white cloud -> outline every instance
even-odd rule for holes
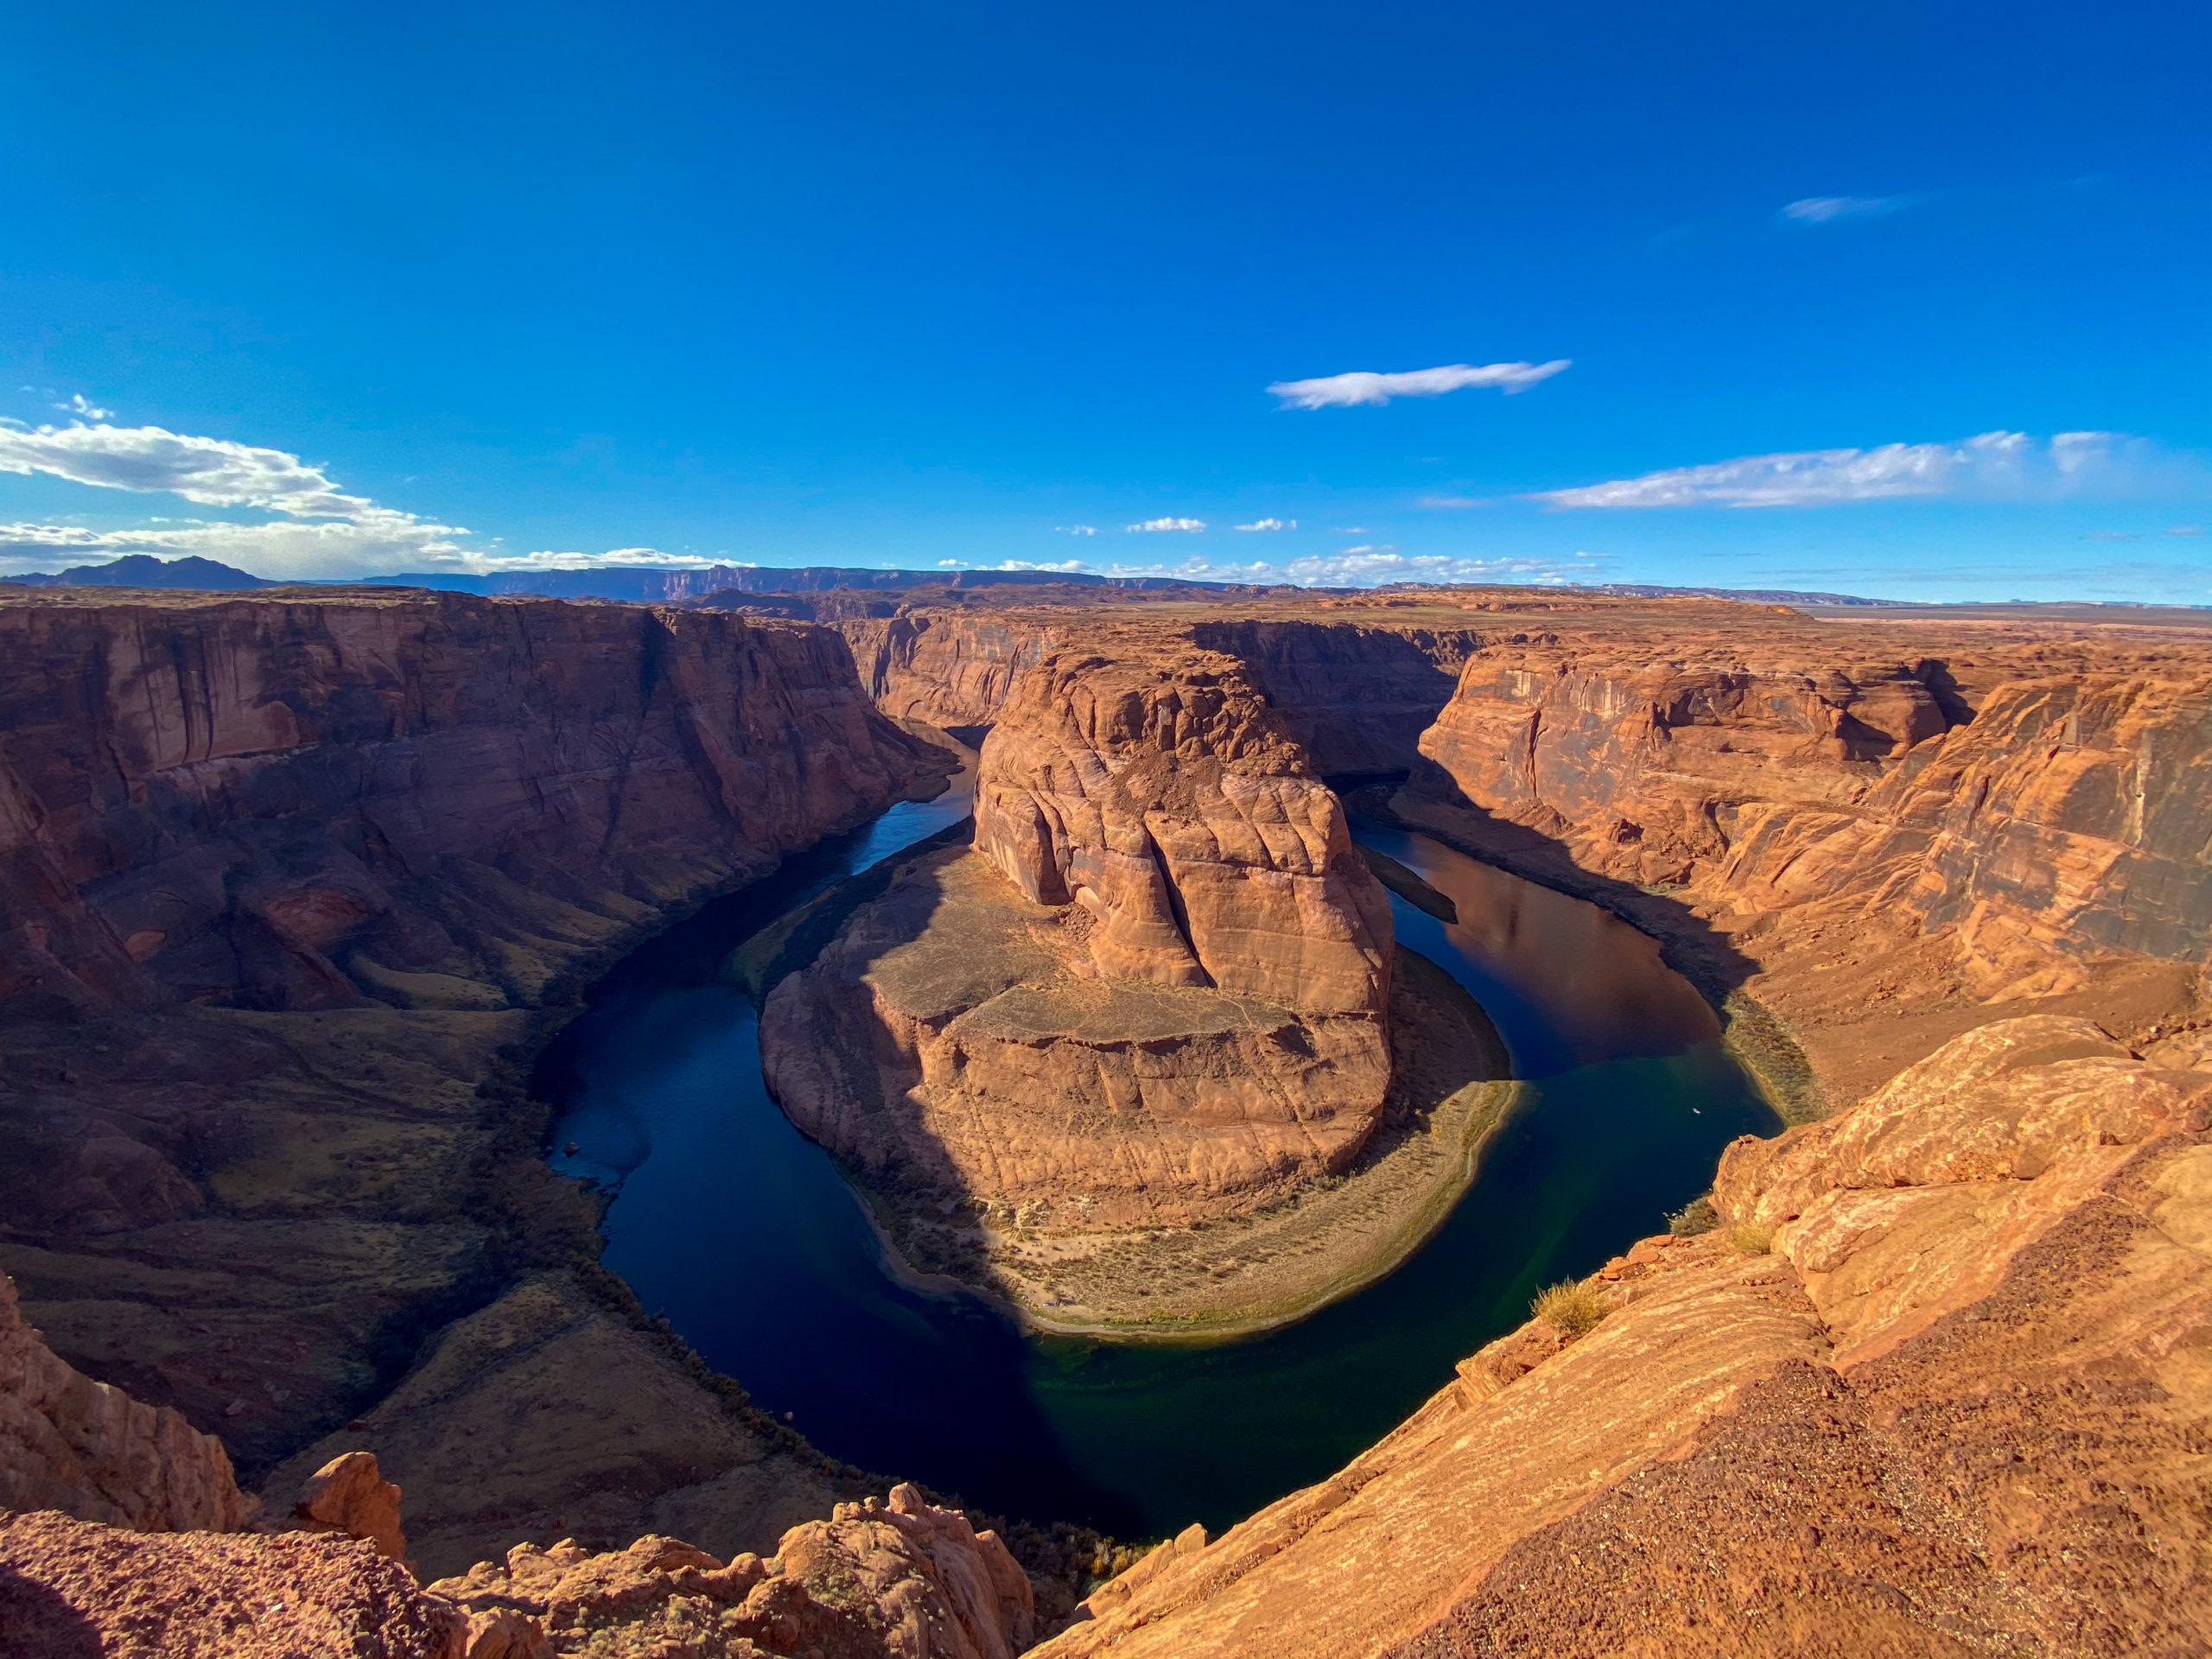
[[[1448,555],[1409,555],[1386,549],[1352,549],[1331,556],[1295,559],[1283,569],[1289,580],[1303,586],[1370,586],[1386,582],[1559,584],[1591,578],[1594,568],[1587,562],[1575,566],[1549,559],[1526,557],[1478,558]]]
[[[2183,524],[2171,526],[2164,533],[2170,537],[2199,537],[2206,535],[2207,531],[2204,526],[2192,524]]]
[[[1455,509],[1478,507],[1491,504],[1488,499],[1465,496],[1431,496],[1422,498],[1418,504],[1422,507],[1435,509]]]
[[[1126,525],[1125,531],[1130,533],[1186,532],[1191,533],[1203,532],[1206,528],[1205,521],[1191,518],[1160,518]]]
[[[1541,364],[1519,362],[1473,365],[1460,364],[1414,371],[1389,372],[1354,372],[1324,377],[1271,384],[1266,390],[1281,400],[1280,407],[1312,410],[1335,405],[1385,404],[1394,397],[1433,397],[1466,388],[1499,387],[1508,394],[1518,392],[1568,368],[1571,359],[1557,359]]]
[[[1754,507],[1820,505],[1885,499],[1962,495],[1999,499],[2037,499],[2069,494],[2125,494],[2164,474],[2172,481],[2202,471],[2186,459],[2159,455],[2144,441],[2113,433],[2069,431],[2042,442],[2024,433],[1997,431],[1949,442],[1892,443],[1876,447],[1765,454],[1646,474],[1636,478],[1536,493],[1529,499],[1566,508],[1643,508],[1707,505]]]
[[[633,546],[597,554],[556,550],[507,554],[498,544],[468,545],[469,531],[379,504],[342,489],[324,469],[284,451],[146,427],[124,428],[79,421],[64,426],[0,427],[0,474],[44,474],[95,488],[138,494],[165,494],[228,512],[258,512],[274,516],[261,522],[156,517],[126,528],[94,528],[72,522],[0,524],[0,568],[20,570],[54,563],[59,556],[89,563],[138,552],[168,557],[197,555],[272,576],[320,577],[444,569],[475,574],[505,570],[588,569],[609,564],[696,568],[722,561]]]
[[[114,411],[93,405],[80,394],[73,394],[66,402],[54,403],[52,406],[57,410],[91,421],[105,421],[110,418]]]
[[[99,562],[137,552],[164,557],[199,556],[270,576],[319,577],[463,565],[467,551],[450,538],[467,531],[397,513],[374,522],[283,520],[261,524],[208,523],[184,525],[161,522],[142,528],[95,531],[80,525],[32,523],[0,524],[0,564],[16,570],[51,566],[63,555],[76,563]]]
[[[1294,530],[1297,526],[1296,519],[1284,520],[1269,517],[1263,518],[1249,524],[1237,524],[1233,527],[1236,531],[1244,532],[1261,532]]]
[[[539,550],[520,555],[503,555],[489,552],[461,551],[457,557],[461,568],[470,574],[543,570],[581,570],[615,567],[673,569],[702,569],[718,565],[753,569],[754,562],[700,555],[671,554],[649,547],[630,547],[595,554],[569,550]]]
[[[223,440],[179,435],[157,427],[124,428],[78,422],[65,427],[47,425],[26,431],[0,431],[0,472],[50,474],[78,483],[136,493],[170,493],[202,505],[255,508],[298,518],[340,518],[360,521],[380,514],[412,518],[340,491],[323,470],[285,452]]]
[[[1395,544],[1359,544],[1338,550],[1338,556],[1352,556],[1390,552],[1395,550]]]
[[[1788,203],[1780,211],[1780,217],[1800,223],[1821,224],[1840,219],[1883,216],[1910,205],[1911,198],[1904,195],[1877,197],[1830,196],[1804,198]]]
[[[1568,559],[1520,557],[1479,558],[1450,555],[1408,555],[1383,545],[1351,548],[1332,555],[1303,556],[1286,561],[1221,561],[1196,554],[1173,561],[1080,565],[1072,560],[1061,566],[1004,568],[1085,569],[1116,577],[1168,577],[1192,581],[1274,586],[1369,587],[1388,582],[1557,584],[1599,580],[1603,556],[1580,551]]]
[[[1085,524],[1078,524],[1071,526],[1054,526],[1057,532],[1085,537],[1094,537],[1098,533],[1096,526]]]

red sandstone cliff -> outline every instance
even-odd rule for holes
[[[1378,884],[1350,845],[1341,807],[1228,659],[1185,651],[1165,666],[1061,652],[1033,669],[1002,705],[980,762],[976,854],[930,859],[859,915],[816,964],[776,988],[762,1012],[762,1060],[776,1096],[799,1128],[881,1182],[1003,1210],[1027,1226],[1078,1234],[1236,1213],[1351,1160],[1371,1132],[1389,1090],[1389,911]]]
[[[1719,1230],[1644,1241],[1590,1282],[1595,1331],[1535,1322],[1462,1363],[1459,1379],[1334,1478],[1275,1503],[1216,1541],[1179,1539],[1090,1599],[1094,1617],[1036,1650],[1042,1659],[1460,1658],[1510,1655],[1960,1656],[1988,1652],[2186,1655],[2212,1644],[2212,1560],[2199,1519],[2211,1494],[2212,1371],[2201,1361],[2212,1311],[2212,1073],[2149,1065],[2085,1021],[2030,1016],[1962,1036],[1840,1118],[1732,1149],[1721,1169]]]
[[[1159,667],[1070,652],[1049,658],[1022,683],[984,747],[976,798],[976,846],[1027,898],[1047,906],[1077,902],[1094,916],[1089,953],[1103,976],[1212,987],[1300,1009],[1381,1016],[1386,1004],[1391,927],[1387,900],[1366,866],[1352,851],[1342,808],[1231,659],[1192,653]]]
[[[0,603],[0,1262],[18,1276],[27,1311],[72,1364],[219,1435],[251,1479],[367,1413],[429,1357],[442,1364],[434,1446],[538,1385],[531,1367],[571,1373],[560,1401],[502,1440],[501,1481],[416,1452],[404,1410],[384,1433],[429,1528],[420,1548],[433,1566],[462,1565],[575,1505],[587,1539],[626,1542],[663,1497],[720,1549],[759,1546],[853,1490],[705,1390],[635,1314],[572,1276],[595,1249],[590,1206],[537,1159],[537,1112],[500,1050],[530,1040],[547,995],[689,900],[769,869],[779,855],[888,804],[926,759],[866,701],[841,638],[830,630],[709,613],[318,589],[258,596],[50,594]],[[431,1344],[465,1314],[497,1340]],[[615,1482],[588,1452],[612,1440],[626,1474]]]
[[[1639,667],[1570,652],[1486,651],[1469,664],[1452,703],[1422,741],[1434,788],[1495,816],[1561,838],[1584,867],[1758,912],[1815,905],[1839,917],[1899,905],[1932,927],[1958,928],[1983,991],[1991,994],[2067,955],[2113,948],[2186,958],[2212,944],[2212,893],[2201,880],[2204,824],[2212,820],[2212,677],[2195,661],[2053,677],[2031,660],[1983,690],[1973,717],[1942,664],[1852,665],[1805,653],[1725,656],[1709,649]]]
[[[894,717],[918,719],[946,729],[988,726],[1022,676],[1078,625],[1069,619],[1026,613],[1007,617],[965,611],[921,611],[881,620],[850,620],[837,624],[853,652],[862,684],[880,709]]]
[[[0,1273],[0,1510],[59,1510],[84,1519],[141,1530],[236,1531],[249,1521],[255,1507],[237,1488],[228,1457],[218,1440],[197,1432],[175,1410],[145,1406],[118,1389],[86,1377],[59,1358],[21,1318],[13,1281]]]
[[[404,598],[0,606],[0,993],[286,1007],[340,1006],[370,996],[491,1006],[534,989],[455,938],[447,881],[505,879],[574,900],[581,886],[650,906],[730,882],[889,799],[915,767],[914,745],[868,710],[840,638],[824,628],[754,623],[722,614],[440,596]],[[462,980],[478,988],[409,983],[416,975]]]

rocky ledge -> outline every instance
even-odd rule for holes
[[[2030,1015],[1960,1037],[1840,1117],[1766,1141],[1740,1141],[1723,1161],[1712,1231],[1648,1239],[1461,1365],[1458,1380],[1333,1479],[1283,1499],[1208,1545],[1202,1535],[1170,1544],[1090,1599],[1090,1618],[1037,1650],[1041,1659],[1205,1659],[1230,1656],[1449,1659],[1518,1654],[1788,1655],[2196,1654],[2212,1643],[2212,1588],[2200,1519],[2212,1494],[2212,1074],[2149,1064],[2084,1020]]]
[[[1049,655],[1012,693],[982,753],[975,850],[945,849],[917,861],[809,968],[779,984],[764,1007],[760,1046],[772,1089],[796,1124],[834,1151],[871,1192],[907,1255],[1004,1295],[1036,1322],[1067,1330],[1224,1329],[1287,1317],[1394,1261],[1465,1185],[1476,1147],[1506,1103],[1503,1058],[1482,1013],[1433,968],[1397,989],[1388,900],[1350,842],[1341,805],[1229,660],[1188,652],[1163,666]]]

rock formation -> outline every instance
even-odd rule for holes
[[[1010,1659],[1031,1647],[1034,1630],[1032,1587],[995,1531],[976,1532],[962,1512],[930,1505],[912,1486],[899,1486],[884,1501],[839,1504],[834,1517],[791,1529],[769,1559],[744,1554],[728,1562],[673,1539],[647,1535],[623,1551],[594,1554],[566,1542],[544,1549],[525,1545],[429,1589],[469,1612],[476,1630],[514,1630],[513,1659],[585,1653],[615,1659],[683,1653],[711,1658],[817,1654],[833,1659]]]
[[[1441,779],[1481,810],[1563,838],[1583,867],[1768,913],[1812,905],[1834,916],[1900,906],[1928,927],[1958,931],[1963,970],[1984,996],[2021,995],[2063,987],[2066,958],[2112,949],[2185,958],[2212,944],[2212,896],[2201,880],[2202,826],[2212,812],[2212,783],[2202,763],[2212,739],[2212,676],[2198,660],[2122,673],[2041,675],[2033,662],[1986,691],[1971,714],[1948,669],[1936,662],[1869,665],[1690,653],[1636,671],[1561,652],[1481,653],[1422,747]]]
[[[913,743],[868,713],[836,634],[716,614],[440,597],[435,599],[15,603],[0,611],[0,994],[287,1008],[354,1006],[366,1001],[460,1008],[505,1007],[540,988],[543,969],[464,944],[470,912],[495,904],[501,879],[570,901],[608,891],[638,913],[742,877],[896,793],[917,765]]]
[[[146,1535],[46,1513],[0,1515],[0,1627],[10,1653],[31,1659],[99,1655],[111,1659],[296,1659],[302,1655],[362,1656],[364,1659],[493,1659],[470,1645],[467,1618],[450,1603],[424,1595],[410,1573],[364,1541],[297,1533],[271,1536],[187,1532]]]
[[[401,1488],[384,1478],[376,1458],[365,1451],[342,1454],[320,1467],[302,1486],[293,1512],[294,1523],[303,1530],[336,1533],[352,1538],[368,1540],[386,1558],[405,1561],[408,1548],[400,1517]]]
[[[597,1271],[593,1206],[542,1166],[519,1068],[582,972],[680,907],[883,805],[925,763],[885,715],[991,731],[975,852],[925,858],[766,1008],[763,1053],[793,1116],[951,1244],[977,1226],[1033,1242],[1032,1306],[1052,1306],[1068,1244],[1244,1214],[1374,1147],[1410,971],[1319,772],[1419,770],[1373,806],[1634,919],[1788,1070],[1799,1110],[1848,1109],[1726,1160],[1711,1232],[1648,1240],[1481,1354],[1402,1429],[1340,1474],[1211,1541],[1194,1529],[1091,1599],[1091,1618],[1042,1652],[1177,1655],[2197,1653],[2212,1643],[2205,1543],[2212,1020],[2204,1003],[2212,652],[2186,628],[1866,618],[1840,625],[1719,601],[1503,592],[1295,599],[810,600],[833,629],[696,612],[321,590],[217,598],[51,590],[0,601],[0,1252],[67,1365],[0,1319],[1,1506],[52,1502],[126,1526],[240,1524],[217,1432],[284,1516],[303,1478],[338,1459],[309,1511],[374,1533],[391,1471],[429,1571],[505,1554],[426,1592],[370,1541],[126,1531],[50,1514],[0,1516],[0,1630],[121,1653],[382,1651],[454,1659],[594,1653],[1012,1655],[1031,1611],[988,1536],[910,1494],[853,1506],[868,1485],[736,1402]]]
[[[544,1028],[538,1008],[574,1001],[577,976],[688,904],[883,807],[940,760],[871,709],[836,632],[721,614],[318,588],[238,597],[48,590],[0,604],[0,1262],[17,1274],[27,1311],[73,1365],[220,1436],[251,1479],[337,1432],[391,1390],[427,1338],[456,1317],[494,1307],[504,1342],[476,1351],[475,1400],[504,1400],[503,1369],[563,1351],[636,1369],[586,1402],[601,1427],[658,1398],[690,1401],[625,1438],[664,1487],[629,1488],[607,1541],[634,1536],[666,1486],[693,1489],[690,1520],[760,1544],[850,1491],[817,1469],[785,1467],[751,1431],[697,1432],[733,1414],[664,1344],[612,1335],[643,1318],[573,1277],[595,1250],[589,1205],[537,1160],[538,1116],[507,1052]],[[404,1476],[429,1513],[469,1516],[474,1536],[429,1541],[464,1563],[559,1502],[498,1513],[478,1491],[443,1493],[435,1462]],[[569,1454],[543,1414],[510,1443],[508,1463],[553,1491]],[[724,1513],[702,1494],[723,1479],[745,1491]],[[271,1506],[287,1509],[303,1470],[287,1470]],[[448,1413],[442,1432],[466,1439],[465,1413]],[[362,1444],[322,1446],[308,1468]]]
[[[1407,820],[1523,873],[1599,899],[1673,944],[1681,964],[1715,995],[1738,986],[1785,1025],[1810,1069],[1802,1110],[1849,1101],[2009,1001],[2070,997],[2063,1010],[2135,1027],[2189,1005],[2188,969],[2212,941],[2212,918],[2196,870],[2212,805],[2200,762],[2212,721],[2212,657],[2187,632],[2118,631],[2094,639],[2024,627],[1806,623],[1686,607],[1662,651],[1652,650],[1656,620],[1633,607],[1485,645],[1471,657],[1452,702],[1421,742],[1426,762],[1395,804]]]
[[[1535,1323],[1464,1363],[1460,1378],[1334,1479],[1282,1500],[1210,1544],[1180,1541],[1090,1599],[1091,1618],[1037,1650],[1050,1659],[1385,1655],[1411,1659],[1526,1653],[1808,1654],[2187,1653],[2212,1643],[2212,1563],[2197,1520],[2212,1492],[2202,1451],[2212,1434],[2212,1375],[2200,1357],[2212,1314],[2212,1073],[2147,1065],[2086,1021],[2031,1015],[1961,1036],[1845,1115],[1728,1154],[1715,1195],[1723,1225],[1700,1236],[1648,1239],[1593,1280],[1601,1323],[1580,1338]]]
[[[594,1554],[567,1540],[544,1548],[525,1543],[426,1589],[374,1539],[318,1527],[271,1535],[130,1531],[51,1512],[0,1516],[0,1632],[11,1659],[48,1659],[96,1652],[128,1659],[293,1659],[301,1655],[353,1655],[364,1659],[667,1659],[677,1654],[707,1659],[1014,1659],[1037,1634],[1033,1586],[995,1531],[976,1532],[963,1512],[931,1505],[910,1485],[788,1530],[769,1559],[746,1553],[728,1562],[675,1539],[647,1535],[621,1550]],[[373,1461],[350,1465],[302,1498],[303,1510],[343,1489],[370,1498],[370,1522],[397,1530],[397,1516],[372,1494]]]
[[[857,916],[815,965],[775,988],[763,1010],[761,1053],[772,1090],[795,1123],[910,1205],[966,1205],[1055,1233],[1094,1234],[1238,1214],[1351,1163],[1370,1136],[1389,1093],[1391,920],[1382,889],[1351,846],[1341,806],[1228,659],[1188,652],[1163,666],[1065,652],[1046,658],[1002,705],[980,763],[975,853],[932,856]]]
[[[237,1531],[251,1520],[256,1506],[237,1487],[229,1459],[219,1440],[198,1432],[175,1410],[143,1405],[120,1389],[84,1376],[59,1358],[21,1318],[14,1283],[0,1273],[0,1511],[56,1510],[80,1518],[138,1530]]]

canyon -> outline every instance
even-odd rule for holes
[[[1057,595],[1046,588],[922,601],[654,608],[365,589],[0,596],[0,1006],[7,1014],[0,1258],[52,1351],[0,1340],[11,1398],[43,1400],[9,1509],[60,1508],[0,1531],[14,1583],[60,1584],[75,1563],[170,1548],[186,1575],[252,1574],[256,1551],[371,1549],[261,1526],[334,1459],[369,1449],[405,1491],[416,1581],[370,1563],[348,1593],[394,1623],[386,1651],[496,1653],[559,1605],[639,1609],[632,1651],[1040,1653],[2198,1652],[2211,1637],[2202,1534],[2212,1022],[2200,979],[2212,938],[2212,641],[2185,629],[2026,619],[1808,618],[1782,607],[1491,588],[1333,596]],[[1395,945],[1381,883],[1351,846],[1348,808],[1597,903],[1656,938],[1794,1128],[1729,1150],[1706,1211],[1608,1262],[1567,1301],[1486,1346],[1372,1452],[1214,1539],[1186,1532],[1095,1590],[1068,1626],[1030,1545],[821,1453],[710,1371],[599,1265],[594,1196],[547,1170],[527,1066],[601,969],[651,931],[902,797],[938,788],[954,756],[926,728],[981,744],[974,842],[921,853],[766,996],[762,1058],[791,1116],[889,1198],[901,1245],[937,1206],[942,1261],[1037,1317],[1127,1318],[1141,1250],[1084,1280],[1081,1250],[1239,1224],[1332,1181],[1418,1111],[1400,1030],[1447,1016],[1477,1035],[1421,1086],[1471,1108],[1506,1084],[1468,1013]],[[151,1500],[149,1446],[215,1492],[220,1456],[261,1498]],[[96,1417],[124,1437],[106,1461],[78,1445]]]
[[[1344,1177],[1368,1151],[1416,1051],[1429,1071],[1399,1114],[1440,1118],[1392,1165],[1399,1208],[1433,1219],[1443,1205],[1437,1189],[1470,1173],[1463,1146],[1503,1109],[1503,1066],[1484,1020],[1414,969],[1428,995],[1394,987],[1393,925],[1381,884],[1352,847],[1344,811],[1306,753],[1229,656],[1191,650],[1161,661],[1070,651],[1046,653],[1001,697],[978,761],[973,846],[927,858],[860,913],[816,963],[776,986],[762,1008],[761,1056],[772,1090],[792,1121],[883,1196],[906,1252],[1001,1293],[1047,1329],[1249,1326],[1257,1307],[1300,1312],[1318,1288],[1357,1282],[1361,1253],[1329,1248],[1289,1261],[1261,1214],[1298,1198],[1302,1233],[1328,1236],[1325,1210],[1366,1207],[1374,1180],[1347,1194],[1308,1191],[1318,1179]],[[1161,1295],[1168,1263],[1196,1221],[1240,1223],[1217,1239],[1236,1285],[1224,1295]],[[1366,1217],[1367,1251],[1400,1244],[1391,1219]],[[980,1224],[962,1228],[940,1219],[964,1208]],[[1423,1176],[1403,1171],[1425,1149]]]

